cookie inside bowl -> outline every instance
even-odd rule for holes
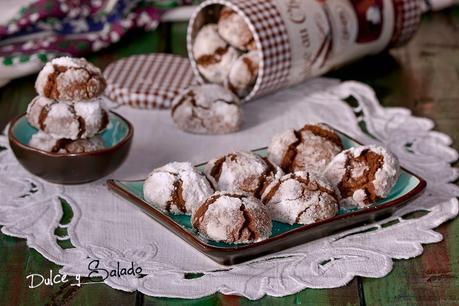
[[[104,150],[109,149],[114,147],[118,144],[125,139],[128,134],[130,129],[129,124],[125,119],[118,115],[114,113],[110,113],[109,118],[109,123],[107,127],[100,135],[104,148],[100,150]],[[25,116],[21,116],[14,124],[15,125],[11,127],[13,135],[19,143],[25,146],[29,146],[29,143],[32,138],[32,136],[38,133],[38,130],[30,125]],[[46,152],[47,154],[66,155],[70,155],[72,154],[77,155],[80,153],[56,153]],[[31,149],[38,150],[32,147],[30,147]]]
[[[26,170],[44,179],[55,183],[66,184],[78,184],[93,181],[109,174],[119,167],[126,158],[130,148],[133,134],[133,127],[126,119],[115,113],[109,112],[109,123],[107,127],[99,136],[103,144],[103,148],[91,152],[73,153],[53,153],[31,147],[29,143],[33,136],[40,132],[37,129],[31,126],[27,120],[25,114],[19,116],[11,121],[8,135],[11,148],[18,160]]]

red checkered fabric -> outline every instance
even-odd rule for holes
[[[143,55],[133,56],[119,60],[109,65],[104,72],[104,76],[107,81],[107,87],[105,93],[108,97],[118,103],[123,104],[130,105],[136,108],[153,109],[166,109],[170,108],[173,100],[178,93],[192,84],[197,83],[188,59],[170,54],[151,54]]]
[[[244,17],[254,33],[255,40],[262,53],[262,61],[257,82],[251,94],[245,98],[247,100],[267,93],[286,85],[290,71],[292,62],[290,44],[289,38],[286,26],[276,6],[272,0],[255,1],[251,0],[209,0],[202,3],[198,11],[207,6],[214,4],[219,4],[227,6],[233,9]],[[190,56],[192,53],[192,26],[197,15],[191,18],[190,25],[188,32],[188,49]],[[197,74],[198,71],[192,58],[193,68]]]
[[[404,44],[410,40],[418,30],[420,24],[422,11],[421,8],[421,4],[419,0],[393,0],[394,5],[395,19],[395,25],[394,30],[391,41],[388,48],[400,46]]]

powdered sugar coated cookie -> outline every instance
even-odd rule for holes
[[[242,123],[242,112],[239,99],[233,94],[219,85],[211,84],[192,86],[177,96],[173,103],[171,114],[176,125],[183,130],[188,132],[200,134],[222,134],[234,132],[239,130]]]
[[[281,222],[291,224],[310,224],[330,218],[336,215],[338,210],[339,194],[327,181],[312,173],[302,172],[296,172],[285,175],[281,178],[274,181],[266,188],[262,196],[262,201],[267,207],[272,219]]]
[[[55,100],[71,102],[72,101],[81,101],[90,100],[101,95],[105,89],[106,83],[100,69],[90,63],[83,58],[60,57],[48,62],[40,72],[37,78],[35,85],[36,90],[39,95]]]
[[[204,78],[208,81],[214,83],[223,84],[233,64],[239,56],[239,52],[234,48],[228,45],[228,43],[221,38],[217,31],[217,24],[207,24],[198,33],[194,41],[193,48],[193,55],[196,61],[198,69]]]
[[[41,130],[49,134],[56,139],[62,138],[74,140],[80,138],[89,138],[101,132],[108,124],[108,113],[104,108],[101,98],[97,98],[89,102],[77,102],[70,104],[63,102],[59,102],[40,96],[36,96],[29,105],[27,111],[27,118],[30,124],[36,128]]]
[[[337,155],[330,163],[325,170],[324,174],[327,179],[340,190],[343,199],[343,203],[348,205],[364,207],[369,205],[380,199],[387,197],[398,179],[400,172],[400,168],[398,158],[392,153],[380,146],[371,145],[352,148],[344,151]]]
[[[251,51],[251,52],[241,55],[236,61],[232,67],[227,78],[225,83],[225,87],[232,91],[240,97],[243,97],[249,94],[250,90],[252,89],[256,82],[258,75],[260,60],[260,52],[256,51]]]
[[[79,139],[75,140],[65,139],[57,139],[41,131],[39,131],[33,135],[29,143],[29,146],[44,151],[54,153],[66,153],[71,154],[92,152],[106,148],[105,147],[102,139],[100,136],[96,136],[86,139]]]
[[[298,130],[290,129],[274,136],[268,149],[268,156],[271,160],[282,168],[286,172],[304,171],[320,173],[324,170],[333,157],[343,150],[343,146],[339,137],[331,128],[324,124],[306,124],[302,129]]]
[[[143,190],[145,199],[150,203],[168,212],[189,214],[201,204],[213,193],[213,189],[205,177],[189,163],[181,162],[173,162],[154,170],[145,181]]]
[[[255,46],[253,35],[247,23],[242,16],[237,13],[229,8],[225,7],[220,11],[220,15],[218,23],[218,32],[221,36],[224,39],[228,42],[233,46],[239,49],[244,51],[249,50],[253,50]]]
[[[257,199],[253,197],[238,193],[216,192],[205,201],[195,212],[192,217],[192,225],[204,236],[215,241],[220,241],[230,243],[247,243],[260,241],[266,239],[271,235],[272,223],[265,206]]]
[[[211,161],[205,166],[205,173],[214,186],[216,190],[239,192],[259,197],[268,183],[275,178],[283,175],[282,170],[274,166],[270,161],[250,152],[235,152]]]

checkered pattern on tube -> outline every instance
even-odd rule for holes
[[[132,106],[136,108],[153,109],[157,108],[162,109],[170,108],[173,100],[178,93],[196,81],[188,59],[173,55],[167,54],[152,54],[148,55],[143,55],[133,56],[119,60],[109,65],[104,72],[104,76],[107,81],[107,87],[105,93],[108,97],[118,103]]]
[[[259,96],[285,86],[287,82],[291,67],[291,54],[289,37],[286,26],[275,4],[270,0],[257,1],[249,0],[209,0],[202,3],[195,14],[191,19],[188,31],[188,49],[195,73],[199,74],[196,64],[192,58],[192,33],[193,24],[198,12],[208,6],[214,4],[219,4],[227,6],[244,16],[254,34],[257,47],[262,51],[262,61],[257,82],[253,90],[244,100],[249,100],[255,96]]]
[[[391,41],[389,47],[395,47],[400,46],[404,44],[410,40],[418,30],[421,19],[422,10],[421,9],[421,4],[420,0],[393,0],[395,17],[395,23],[394,30]]]

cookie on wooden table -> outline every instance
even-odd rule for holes
[[[29,143],[29,146],[44,151],[54,153],[67,153],[71,154],[80,153],[84,153],[97,151],[105,148],[103,140],[100,136],[95,136],[90,138],[73,140],[69,139],[57,139],[53,137],[46,133],[40,131],[33,135]]]
[[[230,243],[247,243],[260,241],[269,238],[272,228],[272,222],[265,206],[257,199],[253,197],[238,193],[222,192],[217,192],[211,196],[196,210],[192,216],[192,225],[204,236],[212,240]]]
[[[150,203],[166,211],[181,214],[191,214],[193,210],[205,201],[214,191],[211,186],[206,177],[193,167],[190,163],[184,162],[174,162],[153,170],[145,181],[143,191],[145,199]]]
[[[253,50],[256,48],[252,32],[243,17],[234,11],[226,7],[220,11],[220,14],[218,24],[218,32],[221,36],[224,39],[232,45],[240,50],[244,51],[249,50]]]
[[[61,57],[54,59],[46,64],[43,69],[39,72],[35,85],[36,90],[39,95],[52,99],[62,101],[79,101],[90,100],[101,95],[104,91],[106,86],[106,82],[99,68],[98,68],[82,58]]]
[[[324,173],[325,177],[334,185],[339,189],[343,200],[343,204],[354,206],[364,207],[369,205],[380,199],[387,197],[399,177],[400,169],[398,158],[392,153],[380,146],[371,145],[352,148],[344,151],[334,157],[327,167]]]
[[[267,207],[272,219],[281,222],[291,224],[310,224],[324,220],[335,216],[338,210],[339,202],[339,194],[332,185],[325,180],[312,173],[304,172],[294,172],[286,175],[272,182],[265,190],[262,196],[262,201]]]
[[[268,160],[250,152],[234,152],[210,161],[205,168],[205,173],[213,185],[216,190],[238,192],[259,197],[268,183],[272,180],[283,175],[282,170],[274,165]]]
[[[234,62],[238,59],[239,53],[235,48],[230,46],[226,41],[221,38],[217,31],[217,24],[207,24],[198,33],[194,41],[193,48],[193,55],[199,71],[206,80],[213,83],[223,84]]]
[[[40,96],[36,96],[28,106],[27,113],[27,118],[30,124],[36,128],[41,130],[49,134],[56,139],[64,138],[74,140],[80,138],[89,138],[99,133],[105,129],[109,122],[108,113],[104,108],[101,98],[97,98],[87,102],[79,102],[71,103],[59,102]]]
[[[192,86],[177,96],[173,103],[171,114],[176,125],[181,129],[190,133],[203,134],[224,134],[238,131],[242,123],[242,112],[239,99],[235,95],[219,85],[213,84],[200,85]]]
[[[286,172],[304,171],[320,173],[324,170],[333,157],[343,150],[343,146],[339,137],[335,131],[325,124],[307,124],[300,130],[289,129],[273,137],[268,149],[269,154],[268,158],[278,165]]]

